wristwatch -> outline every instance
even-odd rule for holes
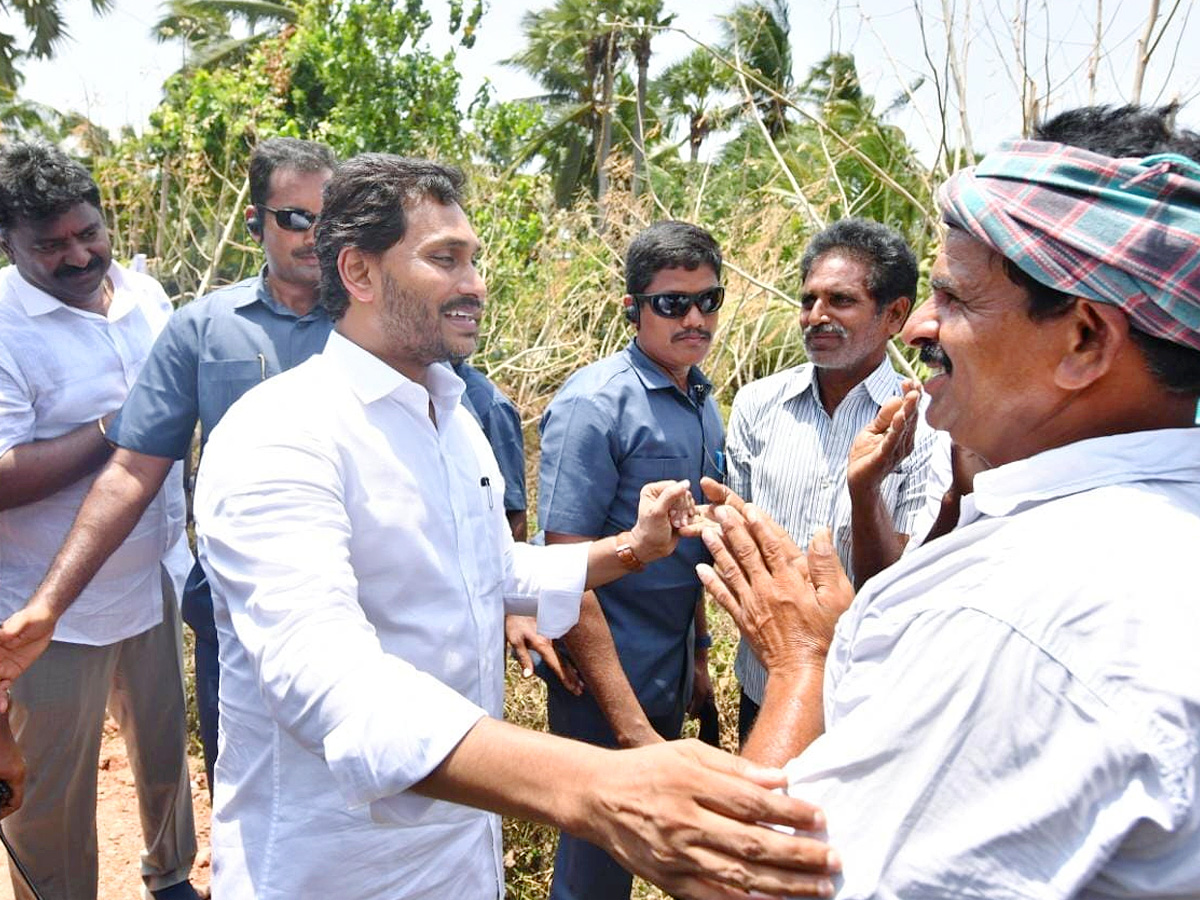
[[[616,535],[616,555],[620,563],[630,572],[640,572],[645,569],[645,565],[637,556],[632,546],[632,533],[627,531]]]

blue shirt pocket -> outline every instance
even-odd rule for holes
[[[207,433],[239,398],[253,387],[267,378],[267,365],[264,357],[259,356],[251,359],[223,360],[203,360],[199,363],[198,380],[198,402],[200,418]]]
[[[687,457],[637,457],[626,459],[621,466],[622,474],[627,476],[632,480],[640,479],[638,490],[646,483],[665,480],[682,480],[690,477],[691,460]]]

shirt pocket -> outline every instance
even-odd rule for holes
[[[214,423],[220,419],[234,402],[254,386],[265,380],[267,369],[265,357],[259,356],[251,359],[219,360],[200,361],[198,375],[199,409],[201,421]]]
[[[639,488],[646,483],[667,480],[682,480],[691,478],[692,461],[687,457],[637,457],[625,460],[622,468],[632,481],[636,481]]]

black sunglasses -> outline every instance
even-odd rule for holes
[[[720,309],[723,303],[725,290],[723,286],[715,286],[695,293],[669,292],[650,294],[631,294],[637,303],[648,303],[656,315],[668,318],[683,318],[694,304],[704,316],[713,313]]]
[[[295,232],[305,232],[312,228],[317,221],[319,215],[300,208],[282,208],[278,209],[260,204],[258,208],[274,214],[277,225],[282,229]]]

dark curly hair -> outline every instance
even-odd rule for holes
[[[86,168],[56,147],[44,141],[10,143],[0,148],[0,230],[22,222],[44,221],[58,216],[80,203],[88,203],[100,210],[100,191]]]
[[[322,213],[317,223],[316,250],[321,270],[320,301],[335,322],[343,316],[349,304],[349,296],[338,272],[338,258],[343,247],[354,247],[372,254],[381,254],[404,238],[406,227],[405,206],[425,198],[432,198],[443,205],[460,204],[466,179],[459,169],[434,162],[382,153],[364,153],[342,164],[324,188]]]

